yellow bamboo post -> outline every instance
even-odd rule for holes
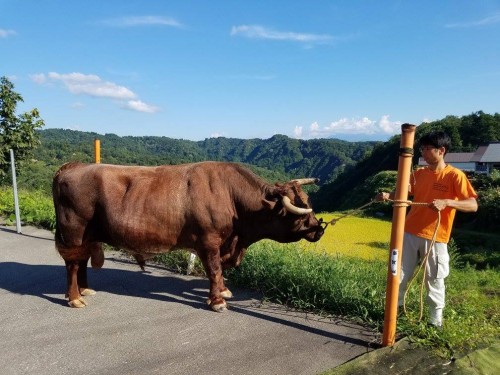
[[[94,141],[95,160],[95,164],[96,162],[97,164],[101,162],[100,153],[100,140],[96,138]]]
[[[407,204],[399,202],[408,200],[409,180],[411,171],[415,130],[416,126],[409,124],[403,124],[401,128],[402,132],[399,155],[397,180],[395,193],[394,197],[395,203],[393,207],[393,212],[388,270],[383,333],[382,346],[393,346],[395,341],[400,275],[404,229]]]

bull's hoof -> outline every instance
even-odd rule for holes
[[[221,297],[225,299],[229,299],[233,298],[233,296],[232,292],[228,289],[226,288],[225,290],[220,293]]]
[[[96,294],[96,291],[92,289],[88,288],[84,288],[80,290],[80,294],[83,296],[91,296]]]
[[[227,311],[227,304],[222,298],[222,302],[217,303],[213,303],[209,298],[208,300],[207,298],[206,303],[211,306],[212,310],[218,312],[222,312]]]
[[[69,306],[73,308],[82,308],[88,305],[87,304],[83,299],[84,298],[80,298],[78,299],[72,300],[68,302]]]
[[[214,304],[212,304],[211,307],[213,311],[218,312],[223,312],[227,311],[227,306],[226,302],[222,302],[224,303]]]

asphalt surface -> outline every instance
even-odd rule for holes
[[[379,342],[374,333],[354,324],[290,310],[278,305],[263,303],[254,292],[232,288],[235,298],[229,301],[229,310],[223,313],[216,313],[207,308],[208,279],[175,274],[157,265],[147,266],[145,273],[120,252],[106,252],[104,267],[99,270],[89,269],[89,285],[99,293],[85,298],[89,306],[79,309],[70,308],[64,298],[66,274],[63,261],[55,249],[52,232],[25,226],[22,234],[17,234],[13,227],[0,227],[0,373],[4,375],[19,374],[121,374],[317,374],[342,364],[370,351]]]

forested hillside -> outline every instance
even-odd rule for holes
[[[307,177],[317,177],[324,183],[334,180],[345,168],[353,166],[370,153],[377,142],[350,142],[333,139],[305,140],[292,139],[282,135],[276,135],[269,139],[250,139],[210,138],[199,142],[161,137],[122,137],[112,134],[101,135],[96,133],[57,129],[47,129],[39,132],[41,144],[34,152],[34,161],[20,176],[26,183],[47,190],[51,182],[51,176],[58,167],[67,161],[76,160],[91,162],[94,160],[94,139],[99,137],[101,144],[101,161],[104,163],[146,165],[175,164],[208,160],[230,161],[243,163],[252,166],[254,171],[271,182],[282,181],[292,178]]]
[[[312,197],[316,210],[330,211],[350,209],[360,206],[361,202],[366,203],[373,197],[374,190],[362,190],[363,184],[378,173],[384,171],[396,171],[398,163],[398,152],[400,144],[400,135],[392,137],[388,142],[376,146],[369,155],[353,167],[348,169],[334,181],[325,185],[316,193]],[[464,117],[448,116],[441,120],[422,124],[416,128],[415,142],[416,144],[421,136],[434,130],[442,130],[448,133],[452,140],[452,147],[450,152],[474,152],[478,146],[492,142],[500,141],[500,114],[489,115],[482,112],[478,112]],[[420,152],[416,148],[413,160],[413,165],[417,165]]]

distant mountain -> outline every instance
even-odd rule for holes
[[[60,129],[47,129],[39,131],[41,144],[35,151],[34,157],[48,165],[57,166],[71,160],[93,161],[93,140],[99,137],[101,144],[101,159],[102,163],[152,165],[185,163],[206,160],[232,161],[247,164],[277,173],[283,178],[317,177],[324,183],[334,180],[342,171],[353,166],[370,153],[379,142],[349,142],[336,139],[325,139],[303,140],[293,139],[283,135],[276,135],[268,139],[239,139],[219,137],[206,139],[202,141],[193,141],[151,136],[137,137],[120,137],[114,134],[102,134]]]

